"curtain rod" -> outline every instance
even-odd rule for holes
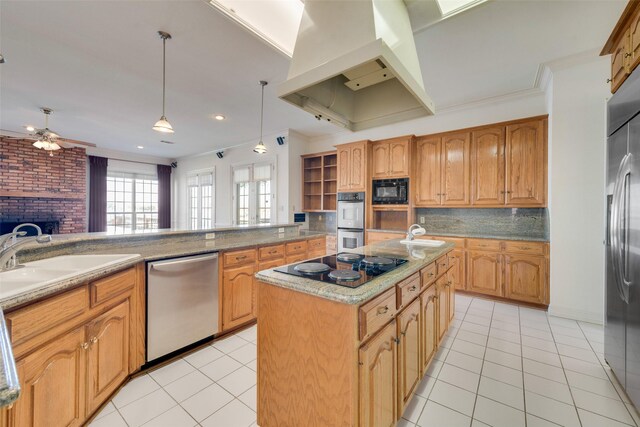
[[[156,163],[145,162],[128,160],[116,158],[108,157],[106,158],[110,160],[115,160],[125,162],[141,164],[155,165],[162,164],[160,165],[170,166],[170,164]]]

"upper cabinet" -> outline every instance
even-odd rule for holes
[[[505,124],[498,124],[461,132],[457,131],[438,135],[417,137],[414,150],[414,206],[419,207],[542,207],[546,205],[547,160],[547,118],[539,117],[528,120],[520,120]]]
[[[337,192],[364,192],[366,188],[367,152],[367,140],[353,143],[341,145],[337,146]]]
[[[393,139],[376,141],[372,143],[372,179],[400,178],[409,176],[409,159],[410,143],[413,136],[408,136]]]
[[[303,189],[302,200],[303,204],[302,209],[305,212],[335,211],[337,202],[337,179],[338,175],[337,164],[337,156],[335,151],[329,152],[306,155],[301,156],[302,162]]]
[[[640,64],[640,2],[636,1],[629,1],[626,7],[599,55],[611,55],[611,76],[608,80],[611,85],[611,93],[615,92],[622,84],[630,73]]]

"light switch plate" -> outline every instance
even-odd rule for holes
[[[425,222],[425,216],[420,216],[419,219],[420,224],[424,224]]]
[[[215,233],[206,233],[205,235],[205,239],[209,240],[210,239],[215,239]]]
[[[278,232],[280,233],[284,233],[285,229],[283,228],[279,228]]]

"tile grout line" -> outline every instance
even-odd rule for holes
[[[472,423],[475,418],[475,414],[479,392],[480,385],[482,378],[482,373],[484,369],[484,364],[487,350],[488,346],[488,335],[487,337],[487,346],[485,346],[485,349],[483,355],[482,361],[483,361],[479,376],[478,384],[476,389],[476,393],[473,407],[472,411],[471,422]],[[491,321],[493,318],[493,316],[495,309],[495,302],[494,300],[491,312],[492,313],[491,317]],[[490,332],[491,327],[490,325],[489,328],[489,334]],[[491,322],[490,323],[491,326]]]
[[[527,416],[527,410],[526,387],[525,380],[524,361],[525,357],[524,357],[522,337],[522,328],[520,312],[520,307],[518,307],[518,328],[520,336],[520,348],[521,354],[520,361],[521,365],[522,381],[522,392],[524,415],[524,423],[525,427],[527,427],[528,423]]]

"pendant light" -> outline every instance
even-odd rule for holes
[[[160,119],[153,125],[153,130],[164,133],[175,133],[171,125],[168,121],[165,116],[165,91],[166,69],[166,40],[171,39],[171,35],[169,33],[162,31],[158,31],[158,33],[163,42],[163,80],[162,103],[162,115]]]
[[[267,81],[262,81],[258,81],[261,86],[262,95],[261,96],[261,106],[260,129],[260,138],[259,142],[253,150],[255,153],[262,154],[266,153],[267,149],[263,142],[263,126],[264,104],[264,87],[268,84]]]
[[[33,144],[33,146],[39,149],[43,149],[49,152],[49,156],[53,156],[52,152],[61,149],[60,145],[58,145],[56,141],[59,135],[48,128],[48,119],[49,115],[54,111],[49,108],[41,108],[41,110],[45,115],[45,127],[42,129],[35,129],[34,135],[38,138]]]

